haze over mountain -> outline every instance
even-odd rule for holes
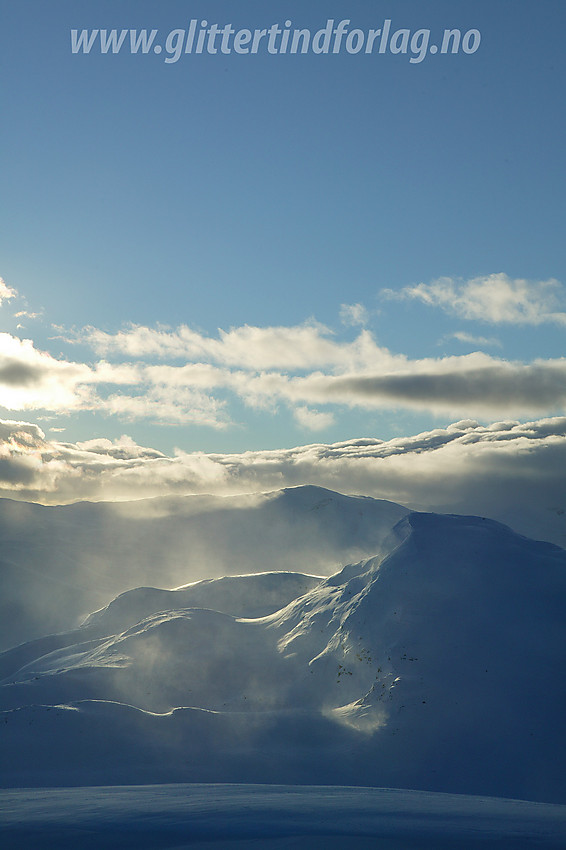
[[[315,487],[298,487],[270,493],[228,497],[199,496],[155,498],[133,502],[80,503],[65,506],[49,507],[0,499],[0,649],[61,629],[71,628],[92,611],[104,605],[120,592],[146,584],[162,587],[176,587],[198,579],[270,570],[291,570],[328,575],[349,562],[379,553],[385,535],[408,510],[395,504],[365,497],[352,497]]]
[[[171,592],[142,587],[123,594],[77,629],[31,642],[3,653],[1,698],[5,757],[1,779],[3,786],[179,782],[255,782],[368,785],[511,797],[566,803],[564,771],[566,694],[562,685],[566,668],[566,552],[556,546],[529,540],[494,522],[480,518],[409,513],[380,542],[381,552],[326,576],[272,572],[197,583]],[[261,505],[266,511],[280,499],[295,504],[311,492],[277,495]],[[382,531],[396,508],[385,504]],[[352,502],[346,499],[342,535]]]

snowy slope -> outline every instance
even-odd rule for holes
[[[118,593],[144,585],[175,588],[195,580],[247,573],[286,570],[329,575],[345,563],[380,552],[383,539],[408,509],[391,503],[364,497],[345,496],[318,487],[300,487],[251,496],[215,497],[206,496],[166,497],[123,503],[82,503],[54,508],[0,499],[0,650],[48,633],[74,627],[92,610],[108,604]]]
[[[384,544],[385,554],[350,565],[329,578],[277,573],[203,582],[171,592],[145,588],[126,593],[75,630],[34,641],[0,655],[3,765],[2,785],[130,783],[176,781],[330,783],[400,787],[565,802],[566,692],[563,685],[566,668],[566,550],[524,538],[495,522],[476,518],[412,513],[400,521]]]

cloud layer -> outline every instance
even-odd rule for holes
[[[566,493],[563,471],[566,467],[566,417],[523,423],[504,421],[486,427],[470,420],[405,438],[384,441],[368,438],[330,444],[318,443],[287,449],[230,454],[178,453],[171,457],[153,449],[138,446],[128,436],[114,442],[104,439],[75,443],[48,440],[36,425],[15,421],[0,421],[0,485],[3,496],[55,504],[83,499],[96,500],[133,499],[170,494],[211,493],[221,495],[265,491],[304,484],[314,484],[345,492],[389,499],[414,508],[490,516],[508,523],[523,533],[566,545]]]
[[[60,340],[92,355],[74,360],[42,350],[31,340],[0,332],[0,407],[8,412],[60,415],[82,411],[112,416],[123,422],[143,421],[161,425],[194,425],[217,429],[241,425],[243,408],[275,414],[285,410],[300,431],[322,433],[335,425],[342,410],[366,411],[403,410],[447,418],[480,417],[486,421],[507,417],[526,418],[566,414],[566,358],[558,357],[523,362],[477,351],[465,355],[413,357],[387,349],[365,325],[370,315],[361,303],[341,305],[342,336],[314,319],[295,326],[240,326],[210,334],[181,324],[177,327],[128,325],[112,333],[91,326],[71,333],[60,329]],[[463,319],[520,325],[566,324],[563,288],[557,280],[531,281],[494,274],[463,281],[447,278],[381,293],[390,298],[418,301]],[[443,337],[480,347],[500,344],[494,339],[457,330]],[[0,280],[0,302],[20,296]]]
[[[413,359],[380,346],[368,330],[361,330],[352,341],[337,341],[327,327],[312,323],[294,327],[240,327],[211,337],[182,326],[174,330],[132,327],[112,335],[90,328],[79,339],[92,346],[98,355],[118,357],[120,363],[101,359],[89,363],[66,360],[37,349],[31,341],[0,333],[0,387],[2,407],[10,411],[45,411],[51,413],[91,411],[120,417],[124,421],[147,420],[162,424],[194,424],[223,429],[231,423],[230,396],[251,408],[276,413],[280,404],[289,409],[300,426],[316,432],[332,425],[338,408],[373,410],[401,408],[457,418],[475,416],[490,418],[552,415],[566,412],[566,358],[521,362],[507,360],[479,352],[458,356]]]

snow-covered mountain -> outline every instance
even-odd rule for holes
[[[412,513],[401,519],[382,543],[380,555],[346,566],[330,577],[275,572],[199,582],[171,591],[142,587],[122,594],[76,629],[23,644],[0,655],[4,785],[97,784],[156,782],[277,782],[387,786],[565,802],[566,709],[566,550],[526,539],[495,522],[479,518]]]
[[[328,575],[347,563],[380,552],[383,539],[408,510],[396,504],[366,497],[345,496],[322,488],[308,486],[249,496],[216,497],[200,496],[154,498],[133,502],[83,503],[53,507],[0,499],[0,650],[53,631],[74,627],[91,611],[109,603],[118,593],[143,585],[174,587],[199,579],[277,570],[295,571]]]

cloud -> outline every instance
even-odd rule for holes
[[[196,369],[193,375],[175,372],[163,375],[149,367],[132,364],[113,364],[103,361],[91,365],[54,358],[48,353],[37,350],[30,339],[21,340],[7,333],[0,333],[0,386],[2,406],[8,410],[36,410],[62,414],[74,411],[91,411],[120,416],[127,420],[145,419],[166,424],[198,424],[217,428],[225,426],[230,421],[225,411],[226,403],[203,392],[202,385],[219,384],[211,379],[202,380],[202,370]],[[128,392],[128,388],[133,388],[135,393]]]
[[[136,460],[143,459],[148,460],[163,459],[167,457],[157,450],[138,446],[128,435],[123,435],[118,439],[112,441],[106,438],[99,438],[76,443],[76,448],[80,451],[89,452],[95,455],[101,455],[118,460],[126,461],[134,459]]]
[[[231,367],[240,367],[253,370],[272,369],[302,370],[330,366],[344,368],[368,364],[383,356],[384,352],[369,333],[362,331],[354,341],[341,343],[334,340],[332,331],[325,326],[315,322],[294,326],[258,327],[246,325],[225,331],[219,328],[217,337],[208,336],[183,325],[175,329],[160,327],[155,329],[133,325],[113,334],[90,327],[72,336],[67,335],[67,341],[87,343],[99,355],[121,354],[132,358],[181,358],[187,361],[211,362]]]
[[[529,364],[505,361],[477,352],[469,355],[417,360],[400,358],[378,372],[363,372],[334,375],[316,372],[306,376],[289,376],[274,372],[246,377],[238,387],[237,375],[232,375],[232,387],[251,405],[263,399],[282,399],[294,404],[305,403],[313,405],[330,404],[369,409],[381,409],[398,407],[459,416],[518,416],[531,413],[560,412],[566,408],[566,359],[539,361]]]
[[[498,273],[461,281],[446,276],[431,283],[405,287],[399,291],[383,290],[382,294],[386,297],[418,300],[428,305],[441,308],[446,312],[464,319],[495,323],[503,323],[523,325],[537,325],[548,323],[566,324],[566,313],[562,308],[565,304],[564,288],[559,281],[552,279],[544,281],[531,281],[524,279],[513,279],[502,273]]]
[[[239,368],[254,372],[277,370],[299,372],[325,368],[337,372],[388,366],[404,360],[403,355],[395,355],[377,343],[370,331],[364,329],[351,341],[337,341],[329,328],[316,322],[293,326],[259,327],[246,325],[225,331],[220,329],[216,337],[206,335],[183,326],[173,329],[131,326],[112,335],[91,327],[66,337],[66,341],[87,344],[100,356],[120,355],[138,360],[149,357],[174,360],[179,359],[197,364],[201,367],[214,364],[230,369]]]
[[[347,326],[354,326],[358,325],[363,326],[367,324],[369,317],[367,310],[363,305],[359,303],[353,304],[342,304],[340,310],[340,318],[343,324]]]
[[[562,412],[566,405],[566,361],[559,359],[524,364],[491,357],[480,352],[458,357],[412,359],[379,346],[370,331],[362,330],[352,342],[337,342],[325,326],[311,323],[302,326],[261,328],[248,326],[219,332],[218,337],[209,337],[183,326],[173,330],[132,327],[112,335],[88,328],[81,337],[100,354],[165,357],[172,354],[198,361],[181,365],[164,364],[143,366],[144,384],[163,388],[148,395],[147,410],[158,410],[159,400],[168,396],[165,387],[190,387],[192,392],[209,393],[208,399],[195,395],[198,421],[222,423],[220,413],[226,413],[224,404],[214,405],[215,394],[221,389],[231,392],[253,408],[276,411],[278,402],[286,403],[293,411],[299,406],[315,407],[325,405],[379,409],[398,407],[431,412],[436,415],[498,417],[502,416],[545,415]],[[122,409],[143,416],[143,401],[135,399],[122,403]],[[314,417],[295,413],[295,420],[305,427],[313,427]],[[192,421],[184,418],[178,403],[177,412],[173,411],[173,421]],[[464,334],[456,334],[460,340],[475,339]],[[113,398],[114,409],[117,413],[121,406]],[[170,408],[164,403],[164,420]]]
[[[42,317],[42,312],[32,312],[25,310],[15,312],[14,317],[20,319],[25,319],[36,320]],[[26,326],[22,322],[18,322],[16,326],[17,330],[24,330]]]
[[[239,339],[240,329],[249,343],[245,357],[257,365],[245,369],[204,362],[186,363],[179,365],[99,361],[89,364],[58,359],[36,349],[31,340],[21,340],[8,334],[0,334],[0,382],[4,407],[9,410],[37,410],[58,413],[82,410],[117,416],[125,421],[146,420],[163,424],[193,424],[222,429],[231,424],[229,394],[253,408],[276,413],[281,402],[289,408],[298,424],[309,429],[328,427],[338,408],[381,409],[402,408],[453,417],[480,416],[487,418],[552,415],[566,411],[566,359],[560,358],[523,363],[503,360],[477,351],[468,355],[413,360],[378,346],[370,332],[363,330],[353,342],[341,344],[321,336],[320,328],[289,328],[288,340],[306,330],[304,339],[330,346],[325,357],[337,360],[326,369],[305,368],[309,365],[306,348],[294,354],[267,354],[265,329],[246,327],[232,331],[232,340]],[[269,360],[279,363],[284,357],[301,363],[302,369],[281,371],[260,366]],[[281,327],[274,338],[286,338]],[[320,411],[320,406],[333,406],[333,411]],[[319,355],[315,353],[313,367]]]
[[[0,304],[4,301],[13,298],[17,296],[17,291],[6,284],[4,280],[0,276]]]
[[[183,424],[202,425],[214,428],[225,428],[231,422],[226,412],[226,402],[189,387],[179,388],[168,386],[148,386],[140,395],[134,396],[118,393],[114,393],[101,400],[97,406],[102,411],[131,421],[146,419],[165,425],[179,425]]]
[[[369,437],[330,444],[317,443],[286,449],[232,453],[177,452],[172,457],[150,448],[140,446],[128,437],[113,441],[102,439],[73,444],[47,438],[37,426],[22,421],[0,421],[0,491],[5,496],[54,504],[84,500],[136,499],[173,494],[229,494],[262,492],[309,483],[348,493],[361,494],[392,500],[416,509],[433,510],[489,516],[508,523],[524,534],[566,545],[566,494],[563,471],[566,467],[566,416],[521,423],[508,419],[485,426],[470,419],[405,438],[383,441]]]
[[[46,409],[58,411],[63,410],[76,409],[86,404],[86,391],[84,387],[93,371],[86,365],[59,360],[47,353],[38,351],[29,339],[21,340],[6,333],[0,333],[0,383],[2,406],[10,410]]]
[[[321,412],[309,408],[305,406],[299,406],[294,411],[294,415],[299,424],[312,431],[319,431],[327,428],[334,424],[334,418],[333,414],[325,412]]]
[[[493,337],[488,338],[482,336],[478,336],[464,332],[456,332],[445,337],[444,340],[455,339],[460,342],[478,346],[502,347],[501,341]]]

